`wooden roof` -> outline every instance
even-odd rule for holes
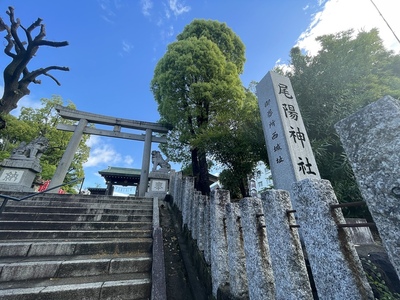
[[[130,186],[137,185],[140,181],[141,170],[139,169],[128,168],[116,167],[108,167],[107,169],[99,171],[99,174],[103,177],[104,177],[107,182],[111,182],[114,185]]]

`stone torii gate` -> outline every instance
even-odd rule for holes
[[[141,173],[139,187],[139,196],[145,196],[148,184],[149,168],[152,142],[161,143],[166,143],[166,137],[161,137],[153,136],[152,132],[163,133],[167,133],[169,129],[159,124],[155,123],[124,119],[101,115],[80,111],[57,105],[55,108],[61,117],[71,120],[79,121],[77,125],[58,124],[57,129],[61,130],[74,132],[70,141],[57,168],[49,186],[49,188],[62,184],[84,133],[110,137],[120,138],[134,140],[144,141],[144,146]],[[98,129],[86,126],[90,123],[113,126],[113,130]],[[121,132],[121,128],[125,128],[139,130],[144,130],[146,134],[137,134]]]

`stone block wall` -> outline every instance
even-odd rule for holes
[[[304,207],[297,211],[292,209],[289,193],[285,191],[273,190],[263,194],[261,198],[245,198],[238,202],[231,202],[228,190],[216,189],[209,198],[195,192],[193,178],[183,177],[181,173],[172,172],[170,180],[170,190],[173,205],[182,213],[182,227],[188,232],[202,257],[202,261],[208,264],[211,276],[213,297],[222,299],[220,295],[224,294],[225,299],[314,299],[309,280],[303,253],[302,242],[307,252],[314,278],[319,299],[374,299],[372,291],[367,281],[360,262],[348,235],[343,228],[337,228],[336,223],[345,221],[339,209],[331,210],[330,205],[337,202],[331,189],[329,182],[318,180],[303,180],[295,185],[296,199]],[[314,206],[313,210],[306,209],[310,205]]]

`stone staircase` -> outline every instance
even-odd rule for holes
[[[4,211],[0,216],[0,299],[8,300],[47,299],[72,299],[76,300],[87,299],[156,299],[152,297],[153,237],[154,224],[158,224],[158,220],[153,220],[153,211],[156,211],[154,218],[158,218],[158,204],[151,198],[116,197],[104,196],[42,194],[19,202],[9,200]]]

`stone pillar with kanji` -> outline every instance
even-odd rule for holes
[[[159,151],[151,151],[151,160],[153,164],[152,169],[148,177],[149,181],[147,191],[145,194],[146,197],[157,197],[163,200],[169,191],[169,183],[171,167],[167,160],[163,158]]]
[[[274,188],[288,191],[291,193],[293,183],[307,178],[316,179],[321,179],[311,146],[300,112],[294,92],[289,78],[270,71],[265,76],[257,85],[256,88],[262,122],[264,134],[274,186]],[[293,202],[293,207],[297,209],[297,204]]]

